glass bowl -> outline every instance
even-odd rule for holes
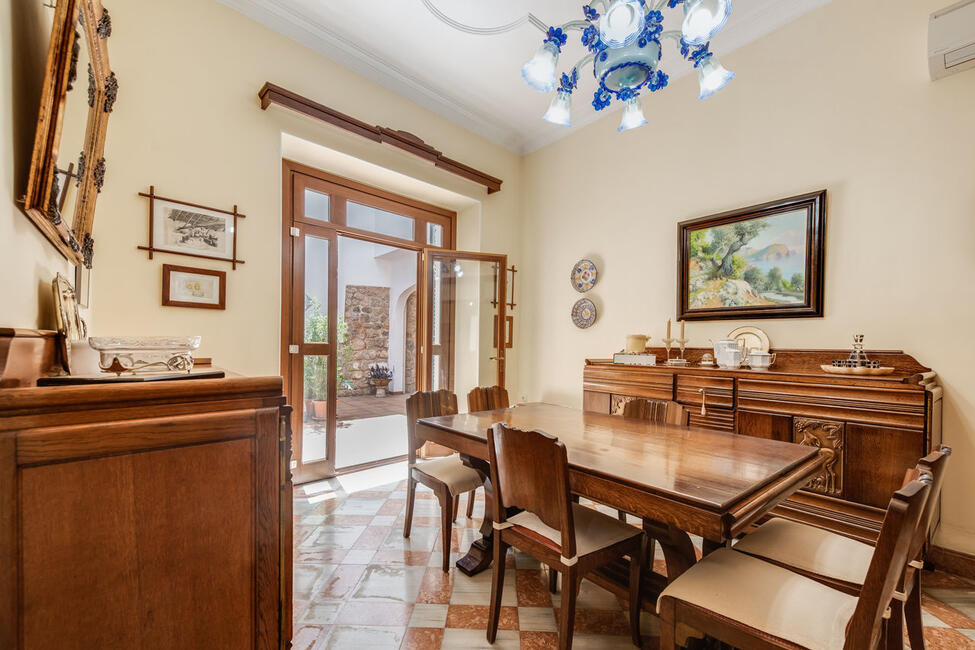
[[[99,366],[104,372],[125,373],[141,373],[191,371],[193,366],[192,352],[200,346],[201,336],[143,336],[141,337],[89,337],[89,345],[99,353]]]

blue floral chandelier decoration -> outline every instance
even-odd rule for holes
[[[572,92],[577,88],[580,69],[591,64],[597,84],[591,105],[598,111],[605,109],[615,100],[625,104],[619,130],[624,131],[646,124],[640,97],[642,92],[654,92],[667,86],[670,77],[659,68],[662,53],[661,39],[669,38],[678,42],[681,55],[692,63],[697,72],[700,88],[699,99],[705,99],[728,84],[736,75],[723,67],[709,48],[709,41],[726,23],[731,11],[731,0],[594,0],[582,7],[585,19],[571,21],[559,27],[549,27],[542,44],[532,59],[522,66],[522,76],[529,86],[541,92],[556,92],[543,120],[569,127]],[[589,52],[566,73],[556,76],[559,56],[567,43],[569,31],[581,31],[581,42]],[[665,6],[673,8],[683,4],[684,15],[681,30],[664,31],[662,10]]]

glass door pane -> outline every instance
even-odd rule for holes
[[[332,279],[335,263],[335,236],[324,229],[305,224],[299,228],[300,235],[294,239],[294,256],[292,286],[292,340],[296,339],[290,355],[291,369],[291,399],[296,413],[294,443],[295,476],[298,483],[334,475],[335,356],[332,343],[335,339],[336,325],[331,315],[335,309],[335,284]]]
[[[461,412],[465,410],[467,393],[476,386],[504,385],[504,348],[497,345],[505,339],[498,325],[504,322],[504,301],[496,298],[504,293],[505,273],[498,271],[506,267],[506,256],[489,254],[428,250],[425,271],[425,317],[424,328],[429,352],[424,360],[426,385],[431,390],[447,389],[456,394]]]
[[[407,454],[405,402],[407,396],[416,390],[417,325],[416,308],[417,251],[340,235],[337,239],[338,260],[337,279],[336,398],[337,408],[335,465],[338,471],[377,463]]]

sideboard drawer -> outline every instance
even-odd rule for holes
[[[682,374],[677,376],[676,400],[682,404],[700,406],[703,402],[707,408],[715,407],[734,408],[734,379],[730,377],[687,375]]]
[[[714,408],[708,407],[706,410],[706,415],[701,416],[700,408],[693,409],[689,409],[689,425],[692,427],[698,427],[708,429],[733,433],[735,430],[735,414],[733,410]]]

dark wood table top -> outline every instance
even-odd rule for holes
[[[819,449],[813,447],[698,428],[690,428],[593,413],[547,404],[524,404],[509,409],[420,419],[418,424],[449,432],[483,444],[483,459],[487,459],[486,434],[492,424],[502,422],[511,427],[529,430],[538,429],[558,437],[567,447],[569,463],[574,469],[606,477],[642,490],[660,494],[707,510],[724,511],[816,457]]]

